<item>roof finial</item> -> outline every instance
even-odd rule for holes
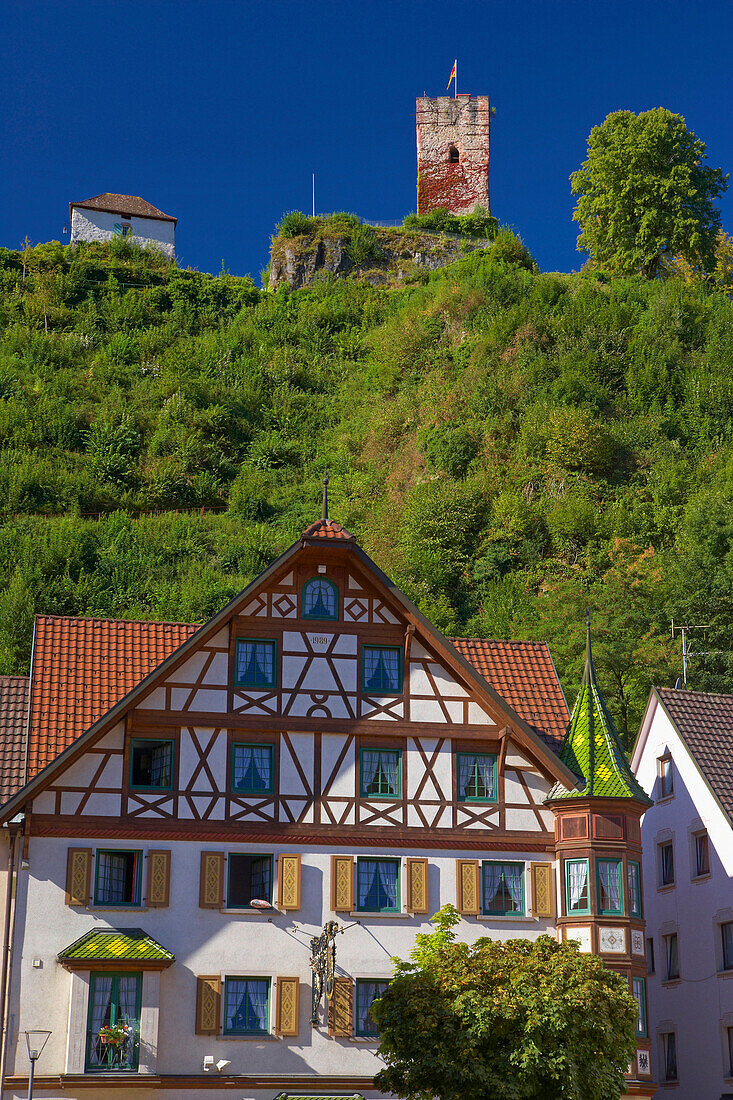
[[[323,492],[322,520],[329,520],[328,505],[328,488],[329,480],[326,466],[324,473],[323,484],[324,487]]]

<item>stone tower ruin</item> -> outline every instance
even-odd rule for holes
[[[418,175],[418,213],[423,214],[438,207],[444,207],[454,214],[468,214],[477,206],[490,212],[489,174],[490,108],[488,96],[475,96],[460,94],[456,97],[418,97],[416,101],[416,120]]]

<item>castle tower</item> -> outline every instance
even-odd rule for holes
[[[596,681],[588,626],[585,667],[580,689],[560,754],[564,764],[587,781],[583,791],[554,787],[545,802],[555,814],[555,832],[561,896],[557,922],[559,938],[579,940],[582,949],[602,956],[607,965],[625,976],[638,1005],[637,1048],[627,1079],[627,1096],[651,1097],[656,1090],[652,1082],[646,984],[645,923],[643,918],[641,828],[641,818],[651,803],[632,773]]]
[[[468,214],[477,206],[490,211],[489,170],[490,107],[488,97],[464,94],[453,98],[446,96],[435,98],[424,97],[416,99],[416,116],[418,179],[418,213],[423,214],[438,207],[444,207],[454,214]]]

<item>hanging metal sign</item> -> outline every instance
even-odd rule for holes
[[[341,930],[336,921],[329,921],[324,926],[319,936],[311,937],[310,943],[311,951],[310,965],[313,972],[312,1001],[311,1023],[314,1027],[318,1025],[320,1004],[324,991],[328,1000],[333,996],[336,959],[335,937]]]

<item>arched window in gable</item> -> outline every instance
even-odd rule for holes
[[[454,145],[450,145],[449,150],[449,163],[459,163],[460,156],[458,148]]]
[[[302,601],[302,612],[303,618],[307,618],[323,620],[334,620],[338,618],[338,589],[332,582],[322,577],[318,577],[306,582],[303,588]]]

